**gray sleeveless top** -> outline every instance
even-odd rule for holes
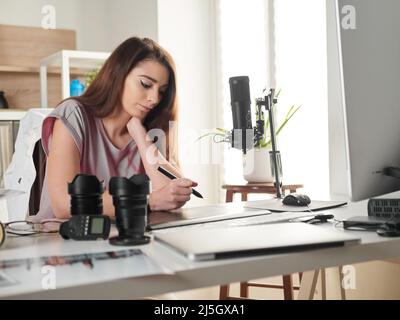
[[[47,157],[51,146],[51,141],[54,124],[56,119],[60,119],[70,133],[76,145],[80,155],[80,172],[88,174],[96,175],[99,180],[103,182],[105,189],[108,189],[109,181],[113,176],[119,176],[130,177],[134,174],[145,173],[144,169],[136,143],[133,139],[122,149],[118,149],[109,139],[106,133],[101,119],[93,116],[75,100],[67,100],[62,103],[44,120],[42,130],[42,145]],[[39,213],[30,219],[36,221],[54,218],[49,197],[48,188],[47,170],[46,170],[41,197]]]

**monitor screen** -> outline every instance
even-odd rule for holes
[[[337,0],[336,7],[341,90],[344,120],[347,165],[351,200],[357,201],[389,193],[400,189],[400,180],[383,174],[383,169],[387,167],[400,167],[400,0]]]

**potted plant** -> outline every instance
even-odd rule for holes
[[[272,146],[270,134],[270,119],[268,118],[265,123],[264,133],[261,139],[254,143],[254,148],[250,150],[245,154],[243,154],[243,176],[246,181],[254,183],[275,182],[273,167],[271,164],[272,160]],[[284,118],[277,128],[276,131],[276,137],[280,133],[297,111],[300,109],[301,105],[293,105],[289,107]],[[278,165],[279,167],[280,176],[282,179],[282,167],[279,161]],[[256,111],[256,122],[261,117]],[[262,119],[263,121],[263,114],[261,114]],[[279,94],[279,91],[276,96],[276,98]],[[276,108],[277,104],[273,106]]]
[[[90,70],[85,74],[85,82],[86,88],[89,87],[89,86],[97,76],[100,70],[100,67],[98,67],[98,68]]]
[[[243,156],[243,176],[246,181],[253,183],[259,183],[274,182],[274,177],[271,165],[271,158],[270,153],[272,149],[270,133],[270,119],[267,117],[264,128],[264,133],[259,141],[255,141],[252,149],[248,150]],[[212,134],[214,142],[230,142],[231,131],[223,128],[216,128],[216,129],[201,136],[196,140],[199,140]],[[301,105],[291,105],[286,113],[284,118],[277,127],[276,132],[277,137],[283,129],[294,115],[301,107]],[[256,111],[256,121],[261,119],[265,121],[263,112],[260,114]],[[273,108],[273,112],[276,112],[277,103]],[[279,90],[274,98],[279,97],[280,92]],[[280,177],[282,177],[282,168],[280,168]]]

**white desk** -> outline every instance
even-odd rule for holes
[[[0,288],[0,298],[46,299],[129,299],[156,295],[168,292],[172,292],[267,277],[306,271],[315,269],[362,262],[366,261],[387,259],[400,257],[400,238],[386,238],[380,237],[374,232],[348,231],[336,229],[340,232],[355,234],[361,237],[361,243],[353,246],[321,249],[309,251],[222,260],[207,262],[192,262],[154,241],[145,246],[135,247],[143,250],[147,255],[174,272],[174,274],[131,278],[59,289],[34,292],[21,292],[11,295],[5,293],[6,288]],[[5,247],[0,249],[0,260],[7,258],[11,259],[39,255],[62,255],[97,251],[107,249],[116,249],[105,242],[81,242],[65,241],[57,236],[9,239]],[[358,203],[350,204],[349,206],[332,210],[337,220],[355,215],[366,215],[366,201]],[[113,268],[109,273],[118,273],[118,260]],[[325,224],[324,228],[333,228],[332,224]]]

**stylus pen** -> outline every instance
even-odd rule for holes
[[[177,179],[177,177],[176,177],[172,174],[163,168],[162,167],[158,167],[158,171],[162,173],[166,176],[171,179]],[[196,197],[203,198],[203,197],[199,192],[194,189],[192,189],[192,194],[196,196]]]

